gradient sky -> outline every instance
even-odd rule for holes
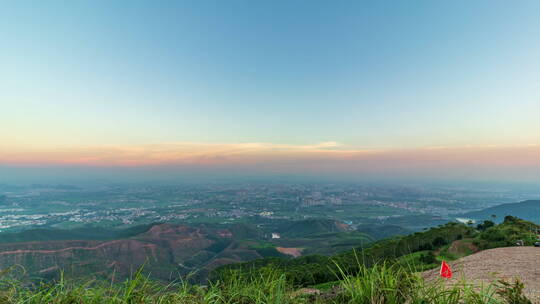
[[[275,161],[296,172],[319,166],[321,170],[385,171],[390,160],[402,159],[420,173],[427,166],[443,171],[451,167],[465,175],[480,155],[491,155],[478,162],[485,168],[502,169],[527,167],[531,178],[540,178],[531,168],[540,168],[540,53],[540,1],[221,1],[50,1],[3,1],[0,6],[0,166],[65,165],[112,166],[158,165],[171,163],[260,167]]]

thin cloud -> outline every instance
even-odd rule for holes
[[[0,152],[0,164],[66,164],[112,166],[137,166],[167,164],[178,164],[224,162],[241,162],[243,159],[253,161],[258,157],[262,159],[272,157],[285,157],[323,154],[328,156],[341,153],[355,153],[361,151],[347,151],[335,150],[341,146],[335,142],[327,142],[310,145],[295,145],[263,143],[216,144],[187,142],[189,143],[173,143],[126,146],[79,147],[67,148],[21,150],[13,151],[6,149]]]
[[[540,166],[540,145],[512,146],[429,147],[412,149],[368,150],[350,148],[335,142],[324,142],[310,145],[299,145],[264,143],[215,144],[203,143],[171,143],[127,146],[79,147],[56,149],[41,149],[10,151],[4,148],[0,153],[0,164],[7,165],[74,165],[97,166],[141,166],[174,165],[232,166],[261,168],[271,170],[278,168],[294,171],[316,170],[320,169],[338,171],[375,171],[438,169],[474,168],[533,167]]]

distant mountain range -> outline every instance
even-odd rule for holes
[[[146,272],[154,279],[168,281],[184,277],[189,274],[194,281],[202,281],[212,269],[227,264],[247,261],[268,257],[289,257],[308,254],[318,254],[329,255],[373,242],[381,237],[404,232],[398,227],[363,227],[359,231],[342,222],[326,219],[307,219],[309,220],[285,222],[270,232],[254,225],[242,224],[219,225],[203,224],[192,226],[160,223],[133,227],[123,230],[91,227],[68,230],[52,229],[35,229],[14,233],[0,233],[0,269],[4,269],[17,265],[24,266],[24,278],[50,279],[58,277],[62,269],[67,277],[87,277],[111,280],[122,280],[127,278],[143,265]],[[14,268],[12,275],[19,274],[18,268]]]
[[[61,268],[67,276],[93,276],[111,279],[113,275],[118,279],[123,279],[130,276],[139,267],[144,265],[145,269],[154,279],[167,280],[193,272],[200,276],[214,267],[229,263],[253,259],[271,255],[267,250],[262,254],[255,248],[249,248],[249,242],[237,242],[231,230],[225,229],[211,229],[168,224],[158,224],[150,227],[145,231],[130,237],[111,240],[55,240],[6,243],[0,244],[0,268],[5,269],[15,265],[22,265],[28,275],[32,277],[51,278],[58,276]],[[41,235],[49,236],[50,234],[42,231]],[[280,256],[278,252],[274,250],[273,254]]]
[[[475,219],[476,220],[491,220],[495,219],[496,222],[502,222],[505,216],[510,215],[514,216],[530,221],[537,223],[540,223],[540,200],[528,200],[523,202],[513,203],[509,203],[503,204],[488,208],[478,211],[470,212],[463,214],[462,217]],[[495,214],[495,218],[491,217]]]

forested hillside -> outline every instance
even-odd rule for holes
[[[285,274],[289,281],[295,286],[309,286],[333,281],[341,277],[340,273],[353,274],[359,271],[358,265],[370,267],[372,265],[383,262],[414,265],[415,269],[420,270],[436,267],[441,259],[452,260],[475,252],[483,249],[515,245],[517,240],[523,240],[525,245],[532,245],[536,238],[534,228],[540,228],[536,224],[507,215],[502,224],[490,226],[489,222],[481,224],[475,227],[453,222],[421,232],[417,232],[406,236],[400,236],[379,241],[364,247],[360,247],[332,256],[311,255],[293,259],[267,258],[244,263],[227,265],[219,268],[212,273],[211,278],[216,279],[225,277],[231,273],[239,272],[249,277],[255,275],[265,268],[277,269]]]

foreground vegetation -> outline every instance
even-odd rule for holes
[[[451,287],[445,286],[444,281],[426,282],[417,274],[408,269],[397,264],[391,265],[384,263],[367,267],[359,266],[360,271],[355,275],[341,273],[342,279],[321,293],[307,290],[297,290],[291,285],[284,274],[272,269],[265,269],[257,276],[247,278],[237,273],[230,276],[228,280],[215,282],[207,286],[193,285],[184,282],[174,284],[164,285],[151,281],[139,272],[131,279],[121,284],[105,286],[96,282],[76,283],[62,279],[56,282],[35,287],[25,287],[14,281],[3,281],[0,290],[0,303],[12,304],[73,304],[77,303],[92,304],[112,303],[123,304],[151,303],[162,304],[220,304],[237,303],[246,304],[281,303],[285,304],[318,303],[322,304],[339,303],[391,304],[412,303],[422,304],[453,303],[526,304],[531,302],[522,295],[523,286],[518,282],[513,283],[503,282],[487,286],[473,287],[464,282]]]

